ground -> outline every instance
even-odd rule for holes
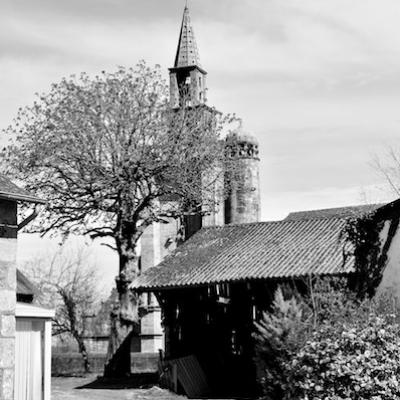
[[[167,390],[162,389],[156,386],[144,389],[132,388],[127,388],[123,385],[107,384],[91,384],[96,380],[96,376],[89,376],[84,378],[76,378],[52,377],[52,400],[115,400],[116,398],[119,400],[185,400],[186,398],[175,394]],[[89,385],[91,388],[84,387]]]

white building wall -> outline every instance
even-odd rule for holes
[[[378,288],[377,294],[389,291],[393,294],[400,299],[400,225],[397,229],[396,233],[392,240],[391,245],[388,251],[387,256],[387,261],[386,266],[383,273],[383,277],[381,282]],[[381,235],[381,239],[382,247],[387,239],[390,225],[391,221],[385,221],[385,224],[382,230]]]

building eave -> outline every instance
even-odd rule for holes
[[[47,319],[51,319],[55,317],[55,311],[52,309],[48,309],[40,307],[25,303],[17,302],[16,305],[15,316],[21,318],[34,318]]]
[[[40,204],[44,204],[47,202],[43,200],[33,196],[15,194],[11,193],[0,192],[0,199],[14,201],[28,202],[33,203]]]

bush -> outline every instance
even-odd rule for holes
[[[359,301],[343,290],[333,289],[326,281],[318,284],[314,292],[306,299],[296,298],[284,299],[281,289],[277,291],[271,312],[265,313],[262,320],[256,325],[257,357],[263,371],[260,382],[268,399],[332,400],[369,399],[381,400],[400,399],[400,385],[398,379],[400,372],[400,329],[393,311],[393,303],[387,296],[380,301]]]
[[[288,379],[288,368],[289,362],[293,354],[304,345],[309,335],[306,314],[305,305],[300,303],[294,298],[287,300],[284,299],[281,288],[278,288],[275,294],[275,298],[272,307],[272,312],[268,313],[263,313],[263,317],[259,323],[256,323],[257,333],[255,334],[256,342],[257,364],[261,366],[259,380],[267,397],[273,399],[282,399],[289,384]]]
[[[287,367],[291,372],[289,398],[298,399],[330,400],[337,399],[377,399],[386,400],[400,398],[400,388],[398,378],[400,371],[399,326],[387,319],[375,316],[364,326],[349,324],[335,327],[331,325],[322,328],[313,334],[312,339],[308,341],[297,354],[293,354],[293,358]]]

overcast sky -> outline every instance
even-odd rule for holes
[[[400,23],[400,1],[394,0],[189,0],[189,7],[203,67],[208,73],[208,101],[223,112],[235,112],[244,119],[244,128],[256,136],[260,143],[261,160],[260,167],[263,220],[280,219],[293,210],[320,208],[389,200],[392,196],[382,185],[381,179],[369,164],[374,153],[382,153],[386,145],[396,145],[400,129]],[[5,127],[12,119],[18,107],[31,104],[35,92],[44,92],[62,77],[81,72],[97,73],[102,70],[113,71],[117,65],[133,66],[142,58],[150,64],[160,64],[165,72],[173,63],[185,0],[1,0],[0,24],[0,127]]]

